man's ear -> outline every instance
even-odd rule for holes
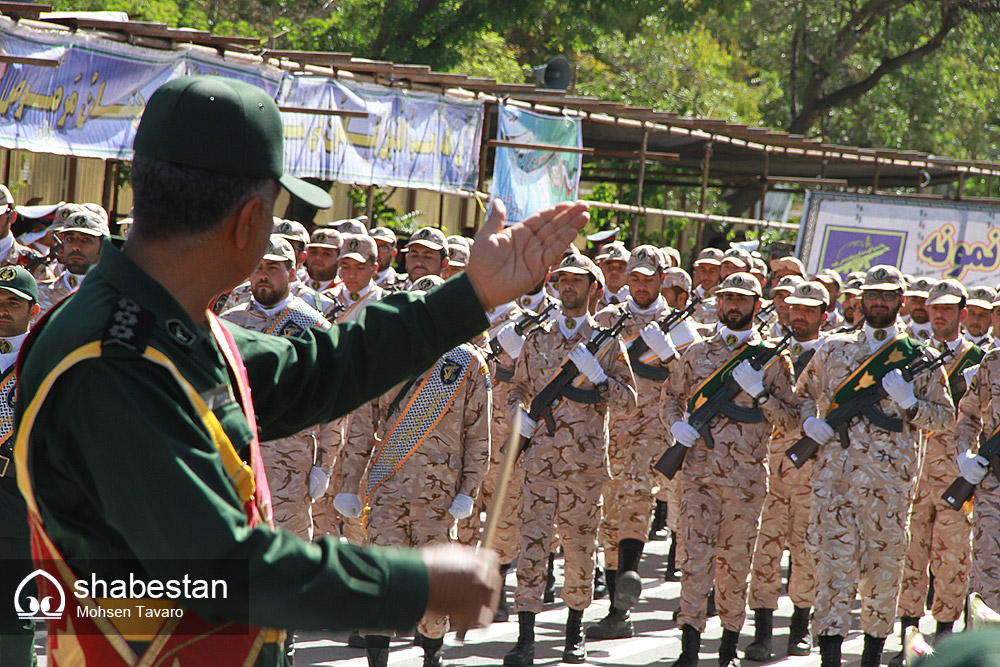
[[[238,207],[231,217],[232,231],[232,239],[237,248],[241,249],[246,248],[254,237],[253,233],[259,223],[263,208],[263,202],[259,196],[253,196]]]

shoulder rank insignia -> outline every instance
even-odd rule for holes
[[[111,311],[102,336],[102,348],[111,344],[116,344],[139,353],[144,351],[153,332],[155,321],[155,315],[149,310],[143,308],[134,300],[124,296],[120,296]]]

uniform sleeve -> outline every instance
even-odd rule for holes
[[[798,398],[798,410],[801,424],[811,417],[818,417],[817,399],[823,391],[823,369],[827,361],[827,344],[818,348],[816,352],[806,365],[795,384],[794,391]]]
[[[980,434],[988,425],[985,418],[989,413],[989,405],[991,398],[991,386],[995,380],[992,376],[992,372],[996,365],[994,361],[997,355],[991,351],[982,361],[979,369],[959,403],[955,436],[955,444],[958,452],[970,450],[977,452]]]
[[[932,372],[917,378],[914,383],[914,394],[917,398],[916,411],[913,417],[909,419],[910,424],[916,427],[930,431],[951,431],[955,423],[955,409],[948,386],[947,376],[945,370],[939,367]]]
[[[339,454],[344,439],[342,429],[342,420],[337,420],[318,426],[316,432],[317,442],[318,448],[316,465],[326,468],[329,471],[334,465]]]
[[[671,426],[677,421],[684,419],[687,401],[689,397],[691,381],[690,367],[690,360],[693,354],[702,354],[703,345],[696,343],[690,346],[673,365],[671,376],[661,389],[661,420],[669,432]]]
[[[470,373],[470,381],[466,391],[466,400],[463,421],[462,475],[458,492],[473,498],[477,497],[483,480],[489,468],[491,441],[490,426],[492,422],[492,397],[487,374],[479,372],[486,369],[484,361],[478,354],[473,362],[474,366]]]
[[[530,370],[530,361],[537,353],[537,337],[529,332],[522,347],[521,353],[515,363],[513,376],[507,397],[507,406],[508,416],[512,416],[519,403],[527,410],[530,405],[530,401],[534,394],[532,386],[533,379]]]
[[[349,430],[342,449],[342,493],[358,493],[361,479],[376,446],[376,434],[380,421],[380,412],[377,400],[364,405],[352,414],[349,426]]]
[[[800,428],[801,422],[799,415],[799,398],[794,394],[792,382],[793,372],[791,361],[787,352],[782,351],[774,361],[766,367],[764,381],[767,391],[771,397],[762,407],[768,422],[778,427],[785,433],[794,433]]]
[[[608,377],[608,390],[605,398],[617,411],[626,413],[634,411],[637,407],[638,399],[635,379],[629,363],[626,349],[621,338],[616,337],[611,343],[607,352],[603,355],[602,366]]]

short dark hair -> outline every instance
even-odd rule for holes
[[[198,236],[212,231],[238,206],[254,195],[263,194],[264,188],[276,182],[272,179],[227,174],[164,161],[136,153],[131,168],[134,226],[131,235],[160,240],[188,236]]]

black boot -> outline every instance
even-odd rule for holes
[[[555,601],[555,587],[554,562],[555,554],[550,553],[548,557],[546,580],[546,584],[543,597],[543,603],[551,603]]]
[[[518,612],[519,636],[515,646],[505,655],[503,664],[515,667],[526,667],[532,665],[534,659],[535,637],[534,632],[535,612]]]
[[[664,581],[669,582],[675,582],[680,580],[680,574],[676,567],[676,533],[672,537],[671,545],[668,552],[664,575]]]
[[[607,615],[597,623],[586,628],[586,637],[593,640],[629,638],[635,635],[629,612],[611,606]]]
[[[720,667],[730,667],[735,664],[737,656],[737,645],[740,634],[738,630],[723,629],[719,651],[719,657],[718,662]]]
[[[745,649],[744,658],[752,661],[763,662],[770,660],[772,653],[773,615],[774,610],[766,608],[755,608],[754,613],[755,634],[753,642]]]
[[[824,635],[819,637],[819,645],[821,660],[821,667],[841,667],[841,649],[843,640],[843,636],[839,635]]]
[[[642,541],[632,538],[621,540],[619,544],[619,565],[614,594],[612,598],[612,605],[622,610],[631,611],[635,606],[642,591],[642,582],[637,570],[644,546]]]
[[[585,662],[586,658],[586,650],[582,622],[583,610],[576,610],[569,607],[566,625],[565,638],[565,643],[562,662],[573,664],[581,664]]]
[[[366,645],[366,651],[369,667],[387,667],[390,637],[382,635],[369,635],[364,637]]]
[[[706,606],[706,617],[710,618],[714,617],[718,615],[717,608],[715,602],[715,590],[714,585],[709,594]]]
[[[600,599],[608,594],[614,575],[610,574],[610,570],[604,569],[595,564],[594,577],[594,584],[592,598],[594,600]]]
[[[918,627],[919,617],[913,617],[905,616],[900,618],[900,636],[901,645],[906,633],[908,627]],[[891,667],[902,667],[905,660],[905,652],[902,648],[899,652],[891,658],[888,664]],[[867,634],[865,647],[867,647]]]
[[[787,654],[790,656],[808,656],[812,648],[809,627],[810,607],[800,607],[796,606],[791,617],[789,630]]]
[[[421,635],[421,646],[424,651],[423,667],[443,667],[442,657],[444,640],[441,638],[431,638]]]
[[[494,622],[504,622],[509,621],[510,611],[506,596],[505,583],[505,579],[511,568],[511,563],[500,565],[501,584],[499,604],[494,617]]]
[[[701,641],[701,634],[692,626],[686,624],[681,626],[682,634],[681,640],[682,644],[682,651],[678,659],[671,664],[670,667],[697,667]]]
[[[885,638],[875,637],[866,633],[864,640],[864,646],[860,663],[861,667],[879,667],[881,660],[882,651],[884,646]]]
[[[356,630],[351,632],[348,639],[347,643],[349,647],[354,648],[361,648],[363,649],[367,647],[367,644],[365,638],[361,636],[359,632]]]
[[[665,501],[657,500],[654,509],[653,516],[648,537],[649,542],[656,539],[656,535],[666,527],[667,513],[667,504]]]

